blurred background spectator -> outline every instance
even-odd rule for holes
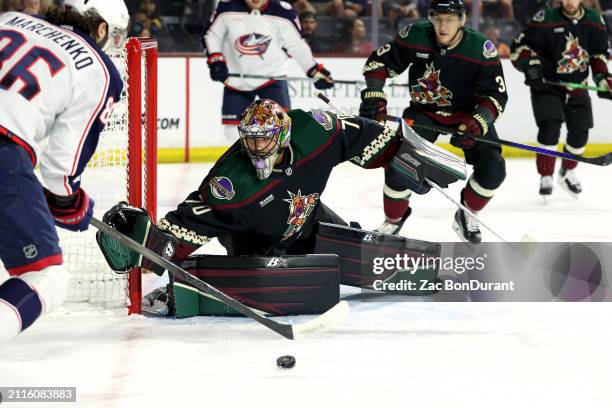
[[[323,38],[318,35],[316,30],[317,28],[316,14],[311,11],[304,11],[299,14],[299,18],[303,36],[306,41],[314,53],[321,52],[327,52],[331,51],[333,47],[333,43],[327,39]]]
[[[428,18],[429,0],[287,0],[296,9],[301,23],[304,38],[315,53],[333,53],[354,56],[366,56],[369,51],[391,40],[405,26],[416,20]],[[131,15],[130,36],[152,36],[157,38],[161,52],[201,52],[201,38],[219,0],[125,0]],[[476,29],[486,33],[497,46],[500,56],[505,57],[507,45],[541,8],[558,6],[558,0],[466,0],[469,12],[476,3],[479,17],[475,20],[468,18],[468,25],[477,24]],[[0,11],[21,11],[34,15],[42,15],[54,0],[0,0]],[[583,0],[583,5],[603,11],[605,17],[612,23],[612,0]],[[376,10],[372,11],[373,3],[377,6]],[[378,39],[374,45],[374,33]],[[374,27],[379,27],[375,34]]]
[[[336,51],[351,56],[358,56],[365,57],[369,56],[372,51],[372,43],[367,37],[366,29],[364,21],[359,18],[357,18],[349,23],[347,33],[344,37],[346,40],[342,42],[337,46]]]

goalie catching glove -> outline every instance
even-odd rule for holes
[[[102,221],[128,237],[164,258],[170,260],[173,256],[179,241],[174,236],[160,231],[152,222],[146,210],[128,205],[126,202],[120,202],[104,214]],[[116,272],[127,272],[136,267],[141,267],[160,275],[164,273],[165,269],[149,260],[120,242],[108,235],[98,231],[96,235],[97,242],[108,264]]]

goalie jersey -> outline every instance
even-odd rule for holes
[[[283,1],[271,0],[259,10],[251,10],[243,0],[221,0],[212,18],[211,24],[204,35],[204,45],[208,59],[224,58],[230,73],[244,73],[261,75],[268,77],[283,76],[287,74],[287,55],[293,58],[305,72],[316,64],[309,47],[301,35],[298,17],[290,4]],[[241,91],[251,91],[266,85],[270,81],[265,79],[229,78],[225,85]]]
[[[115,102],[119,100],[122,89],[122,80],[116,68],[110,59],[89,36],[67,27],[58,27],[38,18],[15,12],[8,12],[0,15],[0,137],[7,137],[24,148],[29,154],[33,164],[38,163],[47,189],[58,195],[70,195],[79,188],[81,175],[97,146],[100,133],[109,119]]]
[[[321,204],[320,200],[333,167],[348,160],[364,168],[380,167],[398,149],[399,141],[394,130],[369,120],[358,117],[338,117],[329,112],[316,110],[309,112],[297,109],[288,112],[292,122],[291,142],[284,152],[283,162],[276,165],[270,177],[264,180],[258,180],[252,164],[238,141],[218,160],[198,189],[189,195],[185,201],[159,221],[158,225],[160,229],[171,233],[193,250],[205,244],[213,237],[217,237],[231,255],[245,255],[266,254],[271,248],[289,251],[300,237],[307,238],[312,233]]]

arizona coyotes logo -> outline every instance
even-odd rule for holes
[[[452,92],[442,85],[440,81],[440,70],[436,70],[433,65],[433,63],[426,66],[426,70],[422,78],[418,79],[418,85],[412,86],[410,93],[411,97],[415,102],[423,104],[435,104],[440,107],[446,107],[451,105]]]
[[[288,227],[284,233],[281,242],[286,240],[301,230],[309,216],[314,209],[319,197],[319,193],[314,193],[309,195],[303,196],[300,190],[298,190],[297,194],[293,194],[292,192],[288,191],[290,198],[282,201],[289,203],[289,215],[287,223]]]
[[[271,42],[272,38],[267,35],[253,33],[243,35],[237,38],[235,42],[235,47],[238,52],[242,55],[247,55],[260,56],[264,54],[267,50]]]
[[[577,71],[584,72],[588,70],[589,64],[589,53],[581,47],[579,42],[579,38],[574,37],[571,32],[566,38],[566,46],[565,50],[562,54],[562,58],[558,61],[557,72],[559,74],[570,74]]]

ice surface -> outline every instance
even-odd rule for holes
[[[13,342],[0,346],[0,386],[77,386],[77,404],[23,404],[18,406],[138,407],[143,406],[269,407],[481,407],[566,407],[607,406],[612,397],[609,368],[612,362],[612,307],[608,304],[548,303],[477,303],[471,304],[419,302],[393,303],[362,303],[355,289],[343,288],[343,296],[349,299],[352,310],[348,321],[338,328],[294,343],[245,318],[194,318],[174,321],[140,316],[125,316],[123,311],[80,311],[68,307],[40,320]],[[577,168],[585,193],[576,201],[557,186],[549,205],[543,205],[537,193],[538,181],[533,160],[509,160],[507,180],[489,206],[480,215],[507,240],[516,240],[526,233],[541,241],[610,241],[612,228],[612,194],[609,181],[610,169],[581,165]],[[365,228],[375,228],[382,220],[382,172],[363,170],[349,164],[336,169],[321,199],[346,220],[360,221]],[[402,235],[433,241],[456,241],[451,225],[455,207],[435,190],[427,195],[413,199],[414,213],[402,230]],[[174,207],[199,183],[211,166],[200,164],[159,166],[159,215]],[[287,353],[296,356],[297,366],[289,371],[276,368],[275,359]],[[211,253],[223,253],[217,242],[205,247]],[[145,283],[148,289],[157,283],[149,276]],[[449,189],[457,198],[461,185]],[[491,234],[483,230],[485,240],[492,239]]]

